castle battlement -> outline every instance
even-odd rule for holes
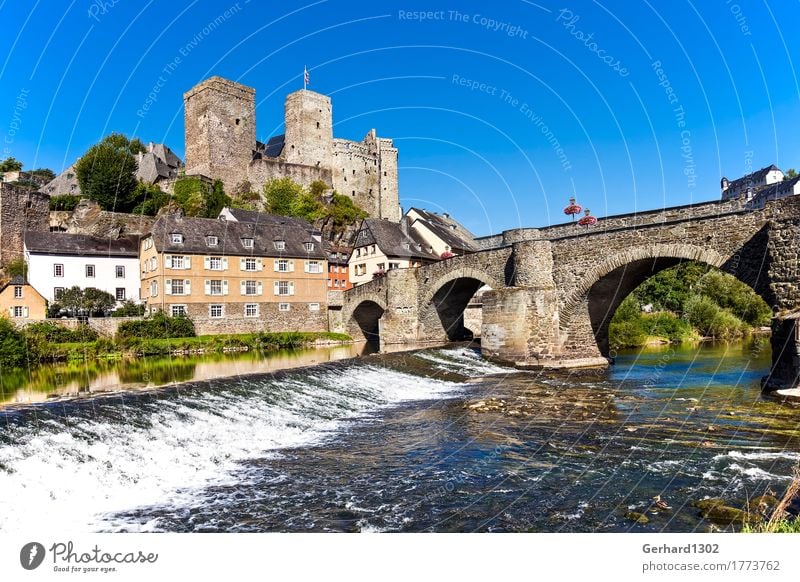
[[[285,134],[273,137],[265,144],[257,143],[255,128],[255,89],[215,75],[184,93],[186,153],[186,174],[198,174],[221,180],[229,193],[246,181],[258,192],[269,179],[289,177],[305,186],[316,180],[324,181],[341,194],[349,196],[373,217],[399,221],[401,216],[397,175],[397,152],[390,139],[377,137],[372,129],[361,142],[333,138],[332,102],[328,96],[305,89],[288,94],[285,103]],[[378,169],[370,172],[369,165]]]

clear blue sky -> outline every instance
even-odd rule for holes
[[[372,126],[399,146],[401,204],[451,212],[478,234],[564,221],[562,210],[571,194],[598,216],[717,199],[721,174],[731,178],[774,162],[783,168],[800,166],[800,80],[800,46],[796,40],[798,2],[708,0],[576,1],[566,5],[547,0],[356,2],[343,0],[293,1],[0,0],[0,74],[2,157],[13,154],[30,168],[45,166],[60,171],[105,134],[115,131],[166,144],[183,156],[182,92],[210,75],[222,75],[257,89],[257,135],[262,140],[281,132],[284,95],[302,86],[303,65],[310,69],[312,89],[332,96],[336,137],[360,139]],[[413,12],[431,11],[423,21]]]

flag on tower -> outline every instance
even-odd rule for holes
[[[304,65],[304,89],[306,88],[309,83],[309,73],[306,67]]]

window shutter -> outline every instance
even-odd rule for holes
[[[185,256],[184,259],[184,269],[188,269],[187,270],[191,268],[191,256]]]
[[[226,280],[222,280],[222,285],[223,295],[228,295],[228,281]]]
[[[186,295],[190,295],[191,293],[191,281],[189,280],[185,280],[184,283],[184,294]]]
[[[23,316],[24,318],[28,318],[29,314],[29,308],[26,306],[24,306],[23,309]]]
[[[9,308],[9,312],[11,317],[13,317],[14,313],[14,308],[13,306]],[[277,292],[276,293],[277,295]]]
[[[240,293],[241,295],[245,295],[246,293],[246,283],[243,279],[241,282],[240,280]]]
[[[279,262],[276,258],[276,260],[274,260],[274,271],[277,272],[278,272],[279,268]]]
[[[171,295],[172,293],[172,280],[168,279],[166,280],[165,281],[165,295]]]
[[[280,292],[280,288],[279,283],[280,282],[276,281],[274,283],[274,295],[278,296]]]
[[[244,258],[240,258],[240,270],[244,271],[246,268],[246,261]]]
[[[211,289],[210,280],[206,280],[204,281],[205,289],[205,293],[206,295],[210,295],[211,293]]]
[[[289,282],[289,295],[294,295],[294,282]]]
[[[210,257],[204,257],[204,268],[207,270],[211,269],[210,268]]]
[[[228,259],[227,257],[223,257],[222,260],[222,266],[223,270],[227,270],[228,268]]]
[[[164,255],[165,265],[165,267],[170,267],[171,269],[172,263],[172,255]]]
[[[305,260],[307,261],[304,261],[304,271],[305,273],[309,273],[310,272],[309,261]]]
[[[263,295],[263,285],[261,281],[260,281],[258,282],[257,283],[257,294],[259,295]]]
[[[294,262],[295,261],[291,260],[289,262],[289,271],[292,272],[294,271]]]
[[[257,258],[256,261],[256,265],[257,271],[262,271],[263,269],[263,262],[261,258]]]

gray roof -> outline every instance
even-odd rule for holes
[[[264,150],[264,155],[269,157],[276,158],[280,156],[283,150],[285,142],[285,135],[280,135],[271,137],[265,145]]]
[[[48,232],[26,231],[25,236],[25,246],[28,251],[34,254],[61,255],[138,257],[139,236],[124,236],[116,238],[103,238],[86,235],[55,232]]]
[[[173,215],[160,217],[153,226],[152,233],[157,251],[193,254],[219,254],[239,256],[283,256],[299,258],[308,257],[318,259],[326,259],[326,254],[321,241],[312,235],[312,230],[287,221],[239,222],[214,219],[178,217]],[[183,243],[172,243],[170,234],[178,233],[183,235]],[[218,237],[218,246],[209,246],[205,238],[210,235]],[[246,248],[241,239],[254,238],[253,248]],[[285,249],[281,251],[275,249],[274,241],[285,241]],[[304,244],[314,242],[314,250],[306,251]]]
[[[309,230],[313,228],[309,222],[301,218],[284,216],[255,211],[227,207],[227,209],[236,221],[263,224],[271,226],[279,225],[291,225]]]
[[[400,224],[384,219],[365,219],[362,223],[361,227],[355,238],[354,247],[362,247],[367,245],[376,244],[387,257],[416,258],[430,260],[438,260],[439,258],[422,239],[417,237],[414,233],[407,230],[407,222],[404,218]]]
[[[453,219],[448,215],[443,215],[416,208],[411,208],[420,215],[423,222],[436,236],[453,249],[462,251],[473,252],[477,250],[477,245],[474,244],[474,235],[459,223]]]
[[[781,171],[775,164],[762,168],[756,171],[732,181],[729,181],[728,188],[733,190],[743,186],[757,182],[764,178],[769,171]]]

